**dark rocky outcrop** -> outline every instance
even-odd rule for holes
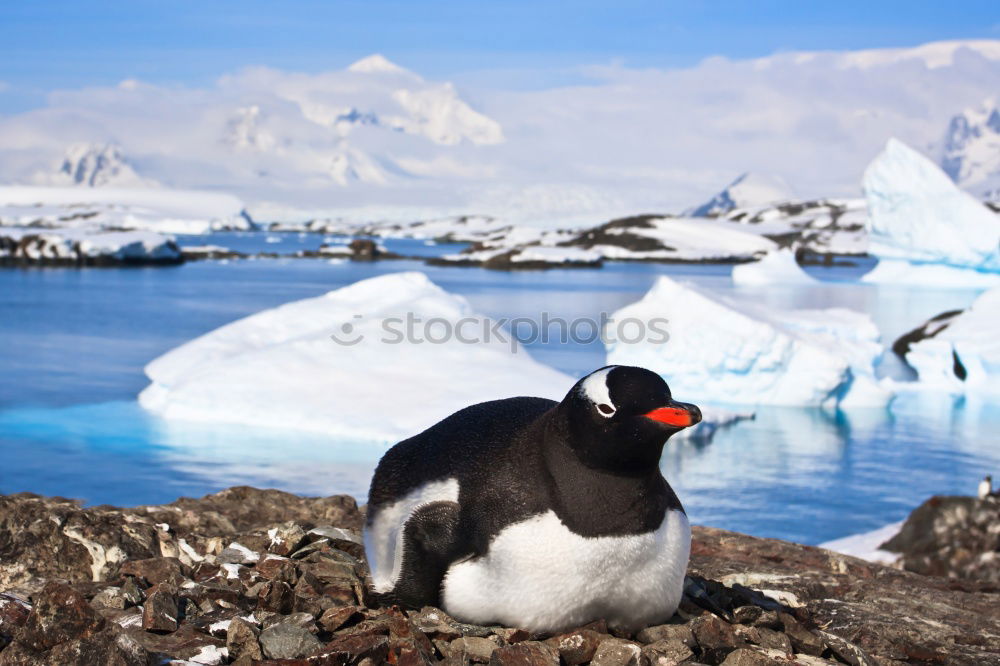
[[[929,499],[911,513],[897,535],[880,546],[884,550],[900,553],[899,564],[906,570],[927,575],[984,581],[1000,585],[1000,497],[990,496],[983,498],[956,496],[936,496]]]
[[[324,244],[317,250],[308,250],[297,252],[294,256],[310,258],[345,258],[354,261],[365,261],[407,259],[408,257],[387,250],[372,239],[366,238],[355,238],[346,245],[332,244]]]
[[[442,257],[433,257],[426,260],[427,265],[438,266],[469,267],[475,266],[493,270],[515,271],[520,270],[537,270],[579,268],[600,268],[603,264],[603,258],[597,258],[582,260],[563,259],[557,260],[525,259],[521,256],[526,250],[530,252],[532,246],[523,246],[504,251],[494,251],[480,243],[475,243],[461,253]]]
[[[363,516],[350,497],[302,498],[286,493],[239,487],[202,498],[133,509],[83,508],[67,500],[22,494],[0,498],[0,664],[150,664],[184,660],[190,663],[286,666],[366,664],[622,665],[740,664],[1000,664],[1000,590],[994,585],[937,578],[891,569],[815,548],[706,528],[695,528],[688,597],[669,623],[632,632],[611,632],[602,620],[556,635],[535,634],[516,628],[464,624],[435,608],[408,610],[372,607],[365,591],[366,570],[358,534]]]
[[[0,267],[7,266],[113,267],[118,266],[171,266],[183,263],[184,259],[182,252],[173,240],[165,236],[160,236],[160,243],[152,249],[146,248],[138,241],[122,242],[121,246],[97,249],[87,246],[88,237],[81,240],[66,237],[56,230],[14,236],[6,235],[0,226]],[[96,233],[93,238],[101,239],[101,233]]]
[[[892,345],[892,351],[904,360],[913,345],[922,340],[934,337],[946,329],[957,316],[962,314],[963,310],[950,310],[936,315],[918,327],[904,334],[895,340]]]

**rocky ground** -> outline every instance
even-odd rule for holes
[[[992,495],[984,498],[960,496],[934,496],[926,501],[910,514],[897,535],[880,546],[884,551],[900,553],[899,564],[901,568],[921,574],[982,581],[1000,586],[1000,496]]]
[[[688,592],[697,603],[686,600],[670,623],[627,634],[610,632],[601,621],[557,635],[534,635],[517,628],[464,625],[438,609],[374,608],[366,603],[363,553],[358,534],[363,517],[351,497],[301,498],[287,493],[236,487],[198,500],[182,499],[169,505],[123,509],[96,507],[83,509],[69,500],[23,494],[0,497],[0,664],[267,664],[288,666],[374,664],[617,665],[723,664],[731,666],[774,664],[1000,664],[1000,589],[993,583],[930,577],[884,567],[820,549],[706,528],[695,528]]]

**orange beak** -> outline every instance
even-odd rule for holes
[[[645,417],[650,419],[673,427],[682,428],[694,425],[701,421],[701,413],[697,406],[691,404],[681,403],[673,403],[669,406],[661,407],[644,414]]]

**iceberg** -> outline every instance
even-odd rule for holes
[[[923,286],[939,288],[989,288],[1000,284],[1000,273],[994,273],[955,267],[943,264],[917,264],[906,261],[881,259],[874,269],[861,278],[862,282],[876,284],[896,284],[910,286]]]
[[[918,374],[920,388],[933,388],[954,393],[976,394],[995,398],[1000,396],[1000,287],[994,288],[980,295],[966,311],[942,313],[901,338],[893,347]]]
[[[970,279],[976,279],[976,272],[1000,273],[1000,217],[971,196],[960,190],[942,170],[930,160],[898,140],[890,139],[885,149],[866,169],[863,183],[868,209],[867,229],[870,237],[869,251],[883,260],[908,263],[915,267],[944,265],[952,268],[968,270]],[[866,281],[878,281],[890,276],[877,270],[865,277]],[[898,265],[888,272],[900,280],[905,268]]]
[[[758,261],[734,266],[731,276],[734,284],[741,285],[762,285],[775,283],[805,285],[819,282],[807,274],[796,261],[794,252],[788,249],[783,249],[778,251],[768,253]]]
[[[840,308],[817,310],[776,311],[710,293],[662,276],[641,300],[615,312],[605,332],[609,363],[640,365],[661,373],[676,394],[687,400],[729,404],[761,404],[801,406],[885,406],[893,395],[874,375],[874,364],[882,352],[878,330],[867,315]],[[629,319],[648,323],[656,319],[666,319],[669,338],[664,342],[615,340],[611,328]]]
[[[148,364],[145,370],[152,383],[139,395],[140,405],[168,419],[208,422],[221,422],[312,431],[365,440],[392,442],[415,434],[457,410],[474,403],[526,394],[560,400],[577,380],[533,360],[515,341],[484,333],[492,330],[493,322],[474,312],[465,299],[442,290],[420,272],[405,272],[366,279],[318,297],[296,301],[235,321],[174,349]],[[407,335],[408,320],[414,323]]]

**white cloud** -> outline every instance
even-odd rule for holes
[[[619,64],[581,69],[591,83],[533,91],[474,90],[475,109],[449,84],[429,81],[390,64],[310,74],[255,67],[227,75],[208,88],[175,88],[128,80],[117,86],[54,92],[44,108],[0,119],[0,180],[26,180],[37,170],[50,168],[69,144],[82,141],[117,142],[141,175],[175,186],[229,188],[249,200],[279,201],[304,206],[414,205],[494,208],[503,214],[506,201],[518,211],[534,205],[547,214],[681,209],[706,197],[740,173],[749,170],[779,174],[804,196],[856,194],[863,168],[891,135],[925,150],[942,135],[950,116],[994,93],[1000,74],[1000,41],[936,43],[915,48],[839,53],[789,53],[745,62],[712,57],[689,69],[630,69]]]

